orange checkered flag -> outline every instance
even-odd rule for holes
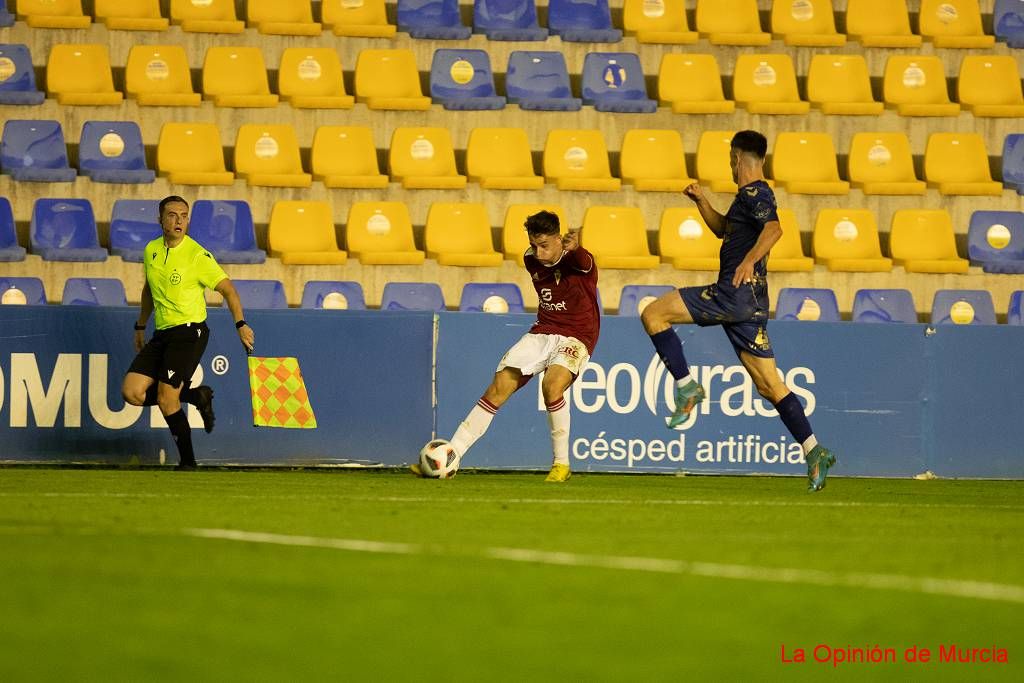
[[[313,429],[317,427],[315,416],[307,394],[297,359],[292,357],[259,357],[249,356],[248,363],[254,426],[259,426],[302,429]]]

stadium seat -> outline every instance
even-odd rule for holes
[[[875,216],[869,209],[821,209],[818,214],[812,240],[812,247],[815,260],[833,271],[856,272],[890,272],[892,268],[892,260],[882,256],[878,231]]]
[[[911,292],[905,289],[860,289],[855,294],[852,313],[852,322],[875,323],[918,323],[917,313]]]
[[[674,130],[631,129],[627,131],[623,141],[620,156],[622,182],[633,185],[636,191],[655,191],[680,192],[695,182],[688,175],[681,136]]]
[[[582,100],[573,97],[564,55],[560,52],[513,51],[509,57],[506,78],[506,92],[509,102],[525,110],[568,111],[578,111],[582,105]]]
[[[17,16],[26,22],[29,28],[78,29],[88,29],[92,22],[91,17],[84,15],[81,0],[17,0],[16,5]]]
[[[267,71],[260,48],[254,47],[215,47],[207,48],[202,74],[204,99],[213,99],[215,105],[219,107],[275,107],[279,101],[279,96],[270,93]]]
[[[321,126],[316,131],[311,152],[313,177],[317,180],[322,181],[327,188],[382,189],[389,185],[389,177],[380,173],[376,149],[374,143],[372,130],[368,127],[356,126]]]
[[[1024,195],[1024,134],[1009,134],[1004,141],[1002,157],[1002,177],[1004,185],[1009,188],[1016,190],[1018,194]]]
[[[660,257],[650,254],[643,214],[639,208],[610,206],[590,206],[585,212],[580,244],[593,253],[599,268],[630,269],[657,269]]]
[[[542,211],[548,211],[554,213],[558,216],[562,232],[566,232],[568,228],[572,227],[567,221],[565,209],[560,206],[548,204],[511,204],[507,207],[502,232],[502,249],[504,258],[522,264],[525,251],[530,247],[528,236],[525,229],[525,222],[528,217]]]
[[[967,48],[982,49],[991,48],[995,41],[994,36],[985,34],[982,28],[982,19],[978,0],[921,0],[919,16],[919,28],[921,36],[932,41],[936,48]]]
[[[155,172],[146,166],[145,151],[139,127],[135,122],[101,121],[86,121],[83,127],[78,150],[80,173],[95,182],[136,184],[154,182]]]
[[[1002,184],[992,180],[984,138],[978,133],[932,133],[928,139],[924,160],[925,179],[930,187],[937,187],[943,195],[983,195],[998,196],[1002,194]]]
[[[880,115],[884,109],[884,103],[874,100],[867,63],[862,55],[834,55],[820,54],[812,57],[807,80],[808,99],[813,106],[820,108],[823,113],[831,115]]]
[[[312,175],[304,172],[301,161],[299,146],[294,128],[287,124],[277,125],[243,124],[238,130],[234,148],[234,167],[238,178],[246,179],[248,186],[287,187],[311,187]]]
[[[445,304],[443,294],[439,285],[435,283],[417,282],[388,282],[383,289],[380,310],[385,311],[432,311],[439,312],[445,310]]]
[[[232,283],[245,310],[268,309],[287,309],[288,305],[283,285],[279,280],[268,280],[232,279]],[[221,307],[226,307],[226,300]]]
[[[191,208],[189,235],[209,251],[220,264],[260,264],[266,261],[266,253],[257,246],[254,223],[250,207],[246,201],[230,200],[196,200]]]
[[[362,285],[358,282],[352,281],[307,281],[304,287],[301,305],[303,309],[342,310],[365,310],[366,306]]]
[[[268,229],[269,255],[279,257],[283,265],[343,265],[347,260],[347,253],[339,249],[331,205],[327,202],[278,200],[273,206]]]
[[[0,28],[12,26],[15,22],[15,16],[8,11],[6,4],[6,0],[0,0]]]
[[[832,289],[812,288],[786,288],[780,290],[777,299],[774,320],[791,320],[825,322],[841,322],[835,293]]]
[[[846,15],[846,33],[851,40],[856,40],[866,47],[904,48],[917,47],[922,44],[921,36],[911,32],[906,0],[848,0]]]
[[[466,40],[471,36],[472,28],[462,25],[458,0],[397,0],[397,12],[398,30],[409,33],[412,38],[439,40]]]
[[[313,21],[312,7],[310,0],[289,0],[285,2],[278,0],[246,0],[248,27],[257,29],[261,34],[299,36],[320,36],[322,31],[321,24]]]
[[[987,55],[985,56],[965,56],[961,63],[958,81],[958,99],[962,107],[969,110],[977,117],[1024,117],[1024,94],[1021,87],[1021,76],[1015,56],[1008,56]]]
[[[968,261],[959,257],[956,246],[953,224],[950,214],[945,209],[931,210],[920,210],[900,209],[893,214],[890,235],[890,251],[896,266],[902,265],[908,273],[953,273],[966,274],[968,270]]]
[[[44,286],[42,280],[36,277],[0,277],[0,305],[46,305],[47,303]]]
[[[388,22],[384,0],[363,0],[357,3],[350,0],[321,0],[321,16],[324,27],[331,30],[336,36],[378,38],[394,38],[397,27]]]
[[[34,204],[30,228],[31,249],[33,254],[37,254],[47,261],[94,262],[105,261],[108,255],[107,251],[99,246],[97,228],[91,204],[87,199],[37,199]]]
[[[707,228],[705,221],[696,207],[674,207],[663,210],[658,235],[658,252],[662,262],[672,264],[675,269],[702,271],[718,271],[720,266],[719,253],[723,242]]]
[[[727,114],[735,111],[735,102],[724,99],[721,77],[718,64],[714,56],[710,54],[687,54],[669,53],[663,55],[660,66],[658,81],[659,100],[663,104],[670,105],[675,114]]]
[[[40,120],[10,120],[4,122],[2,141],[0,145],[0,166],[3,174],[9,175],[17,181],[52,182],[72,182],[78,173],[69,167],[63,131],[58,121]]]
[[[1012,325],[1024,325],[1024,312],[1021,311],[1024,309],[1024,291],[1020,290],[1013,292],[1012,291],[1007,311],[1007,324]]]
[[[371,109],[416,110],[430,110],[431,99],[423,96],[415,57],[412,51],[407,49],[384,50],[364,49],[358,54],[355,76],[355,87],[357,102],[364,102]]]
[[[347,247],[351,255],[358,258],[362,265],[421,265],[427,255],[415,247],[412,223],[406,205],[401,202],[354,202],[350,207],[347,219],[346,230]]]
[[[697,0],[696,9],[696,27],[699,33],[715,45],[765,46],[771,42],[771,34],[763,32],[756,0]]]
[[[548,132],[543,155],[543,171],[547,182],[555,183],[559,190],[568,190],[598,192],[617,191],[621,188],[621,180],[611,176],[607,147],[600,130],[569,130],[555,129]]]
[[[990,292],[986,290],[960,290],[940,289],[935,292],[931,314],[931,325],[964,325],[997,324],[993,300]]]
[[[389,171],[393,181],[402,183],[403,187],[409,189],[461,189],[466,186],[467,178],[457,173],[454,151],[449,130],[445,128],[398,127],[393,130],[389,153]]]
[[[792,58],[784,54],[741,54],[737,58],[733,79],[734,96],[737,103],[745,108],[752,114],[806,114],[810,108],[810,103],[800,100]]]
[[[866,195],[922,195],[926,193],[926,184],[916,178],[909,140],[903,132],[892,133],[860,132],[853,135],[848,160],[848,176],[853,187],[860,189]]]
[[[1010,48],[1024,48],[1024,0],[996,0],[993,15],[994,34],[997,40],[1006,42]]]
[[[191,74],[184,48],[178,45],[163,45],[153,46],[136,44],[130,48],[126,69],[126,91],[129,98],[134,98],[139,105],[164,106],[187,106],[198,107],[201,103],[201,95],[194,92],[192,83]]]
[[[192,0],[170,0],[170,16],[172,24],[180,24],[183,31],[191,32],[216,33],[242,33],[245,28],[244,22],[237,19],[234,0],[203,0],[199,2]]]
[[[172,184],[205,185],[231,185],[234,181],[234,174],[225,170],[224,156],[219,128],[214,123],[175,123],[169,122],[162,125],[157,151],[157,169],[160,177],[168,177]]]
[[[664,294],[673,291],[675,287],[666,285],[662,286],[656,285],[625,285],[622,289],[619,300],[618,315],[622,316],[637,317],[641,314],[644,308]]]
[[[432,101],[443,105],[446,110],[494,110],[503,109],[506,105],[506,99],[496,94],[493,75],[488,54],[482,50],[467,50],[439,49],[434,52],[431,71],[430,86]]]
[[[120,104],[123,99],[123,94],[114,90],[108,49],[106,45],[56,44],[51,48],[46,70],[47,90],[62,105],[88,105],[95,106]]]
[[[124,285],[120,279],[114,278],[96,278],[72,277],[65,281],[62,297],[62,305],[98,306],[128,306]]]
[[[16,229],[10,202],[6,197],[0,197],[0,262],[15,262],[25,260],[26,250],[18,244]]]
[[[169,20],[161,15],[160,8],[160,0],[95,0],[94,5],[95,16],[97,20],[103,22],[108,30],[163,31],[169,27]]]
[[[163,235],[159,220],[159,200],[151,200],[117,199],[113,204],[109,231],[110,241],[110,252],[128,262],[142,262],[146,245],[151,241]]]
[[[316,48],[295,47],[285,49],[282,54],[278,77],[278,90],[280,98],[297,108],[330,109],[351,109],[354,105],[354,98],[346,93],[343,80],[342,67],[337,51],[331,48]]]
[[[477,312],[501,314],[508,313],[524,313],[525,309],[521,291],[516,283],[477,283],[472,282],[464,284],[460,299],[459,310],[465,312]]]
[[[535,173],[532,156],[526,131],[519,128],[474,128],[470,134],[466,153],[467,173],[470,182],[477,182],[485,189],[520,190],[539,190],[543,188],[544,178]]]
[[[777,211],[783,234],[770,251],[767,263],[768,272],[811,272],[814,267],[813,259],[805,255],[803,249],[800,228],[794,212],[790,209],[781,209]]]
[[[771,16],[771,24],[773,36],[782,38],[787,46],[836,47],[845,45],[847,36],[837,33],[831,0],[776,0],[772,3]]]
[[[968,255],[971,262],[981,266],[986,273],[1024,274],[1024,213],[1011,211],[975,211],[971,217],[968,233]]]
[[[648,98],[645,80],[638,55],[631,53],[617,53],[591,52],[586,55],[582,75],[582,97],[584,104],[595,107],[596,111],[627,113],[654,113],[657,109],[657,101]]]
[[[622,32],[613,27],[608,0],[548,0],[548,26],[551,34],[559,36],[563,41],[576,42],[611,43],[622,40]]]
[[[534,0],[474,0],[473,21],[473,32],[485,34],[489,40],[526,42],[533,41],[545,41],[549,34],[547,29],[539,27]]]
[[[826,133],[779,133],[775,140],[772,161],[772,174],[777,183],[790,194],[813,194],[844,195],[849,193],[850,186],[848,182],[840,180],[835,149],[831,136]]]
[[[45,94],[37,89],[35,75],[31,55],[27,46],[23,44],[0,44],[0,105],[39,105],[45,100]]]
[[[623,15],[623,22],[626,35],[634,36],[639,43],[673,44],[692,44],[698,41],[698,33],[690,30],[686,13],[684,0],[625,0]]]
[[[435,259],[441,266],[459,266],[498,267],[503,259],[502,254],[494,250],[491,227],[486,206],[481,203],[462,203],[434,202],[429,209],[424,232],[425,244],[428,258]]]
[[[960,111],[960,105],[950,101],[943,64],[937,56],[919,56],[890,55],[886,62],[883,86],[884,95],[883,99],[888,106],[895,107],[901,116],[957,116]]]

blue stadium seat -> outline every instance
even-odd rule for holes
[[[257,246],[254,224],[249,204],[245,201],[233,200],[198,200],[191,206],[189,235],[212,253],[218,262],[229,264],[260,264],[266,261],[266,253]]]
[[[69,166],[63,132],[59,122],[51,120],[9,120],[4,124],[2,143],[0,143],[0,167],[3,173],[10,175],[16,180],[23,181],[52,182],[72,182],[78,173]]]
[[[116,201],[113,206],[110,227],[110,237],[111,253],[120,256],[124,261],[141,263],[146,244],[162,235],[162,231],[159,222],[159,200],[132,200],[122,199]]]
[[[413,38],[443,40],[464,40],[469,38],[472,32],[471,28],[462,24],[460,14],[458,0],[398,0],[397,9],[398,30],[409,33]]]
[[[632,113],[654,113],[657,109],[657,101],[648,98],[645,80],[638,55],[631,53],[595,53],[586,54],[582,77],[582,97],[584,104],[593,105],[597,111]]]
[[[549,34],[547,29],[539,27],[534,0],[474,0],[474,24],[473,29],[475,33],[484,33],[489,40],[504,41],[545,41]]]
[[[45,94],[36,87],[34,70],[30,53],[28,47],[23,44],[0,44],[0,92],[0,104],[13,105],[39,105],[45,100]]]
[[[672,291],[675,287],[669,286],[635,285],[625,285],[622,290],[619,302],[618,315],[635,317],[640,315],[639,307],[641,302],[648,297],[652,297],[657,298],[668,292]]]
[[[1016,190],[1019,195],[1024,195],[1024,134],[1010,134],[1005,138],[1002,157],[1002,177],[1004,186]]]
[[[111,306],[128,306],[124,285],[120,279],[112,278],[78,278],[74,277],[66,279],[62,297],[62,305]]]
[[[1006,42],[1010,47],[1019,48],[1024,47],[1024,2],[1020,0],[997,0],[993,14],[994,33],[997,40]]]
[[[26,250],[18,244],[15,224],[10,203],[6,197],[0,197],[0,262],[12,262],[26,260]]]
[[[154,182],[156,172],[146,166],[145,151],[138,123],[132,122],[102,121],[87,121],[83,126],[79,148],[79,167],[82,174],[90,178],[93,182],[137,184]]]
[[[776,320],[793,320],[831,322],[837,322],[841,320],[836,297],[834,291],[830,289],[808,288],[782,288],[778,295],[775,317]]]
[[[1007,324],[1014,325],[1024,325],[1024,296],[1024,290],[1019,290],[1011,293],[1007,314]]]
[[[34,205],[30,228],[31,251],[48,261],[96,262],[107,260],[108,252],[99,246],[97,228],[92,207],[89,201],[84,199],[37,199]]]
[[[525,312],[522,294],[518,286],[513,283],[466,283],[462,290],[459,307],[459,311],[495,313],[521,313]]]
[[[496,110],[505,108],[506,99],[496,94],[493,75],[488,54],[481,50],[469,50],[439,49],[434,52],[431,71],[430,91],[433,102],[441,104],[448,110]]]
[[[308,281],[305,285],[301,304],[301,308],[314,309],[366,310],[363,288],[359,282],[349,281]]]
[[[442,291],[439,285],[435,283],[412,282],[398,283],[393,282],[386,284],[382,293],[381,311],[445,311],[445,305]]]
[[[878,323],[916,323],[918,320],[915,306],[911,292],[904,289],[859,289],[855,295],[852,316],[853,322]]]
[[[6,6],[6,0],[0,0],[0,27],[7,27],[12,26],[15,22],[15,16],[9,12]]]
[[[513,51],[509,57],[506,79],[506,93],[510,102],[525,110],[578,111],[582,105],[582,100],[573,97],[567,68],[564,56],[561,52],[541,51]]]
[[[231,280],[238,294],[244,309],[287,309],[288,305],[283,285],[279,280]],[[226,307],[226,301],[222,303],[222,307]]]
[[[931,324],[936,325],[958,324],[963,325],[997,324],[993,301],[990,293],[986,290],[937,290],[934,296],[931,317]]]
[[[47,305],[43,281],[36,277],[0,277],[0,305],[18,304],[33,305]]]
[[[622,31],[612,26],[608,0],[549,0],[548,9],[548,24],[550,32],[561,37],[563,41],[604,43],[619,42],[622,38]]]
[[[1017,274],[1024,273],[1024,213],[1009,211],[976,211],[972,214],[968,232],[968,258],[976,265],[981,265],[985,272]]]

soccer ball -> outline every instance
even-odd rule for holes
[[[457,453],[447,440],[441,439],[436,439],[427,443],[421,450],[419,456],[419,463],[422,476],[428,478],[445,479],[454,477],[458,470],[459,458]]]

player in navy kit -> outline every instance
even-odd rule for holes
[[[706,395],[703,387],[691,377],[684,355],[681,341],[672,328],[672,324],[695,323],[701,326],[721,325],[761,396],[773,404],[787,428],[803,448],[807,465],[808,491],[817,491],[824,487],[828,470],[837,462],[834,454],[818,444],[799,400],[778,377],[772,346],[766,331],[769,311],[766,264],[769,251],[782,234],[774,194],[763,178],[763,165],[768,145],[765,137],[756,131],[741,131],[731,141],[730,162],[738,193],[724,216],[713,208],[698,184],[691,185],[684,191],[696,204],[708,227],[723,241],[720,253],[720,270],[717,282],[712,285],[682,288],[666,294],[644,309],[641,320],[660,357],[676,381],[674,412],[667,425],[673,428],[684,422]]]

